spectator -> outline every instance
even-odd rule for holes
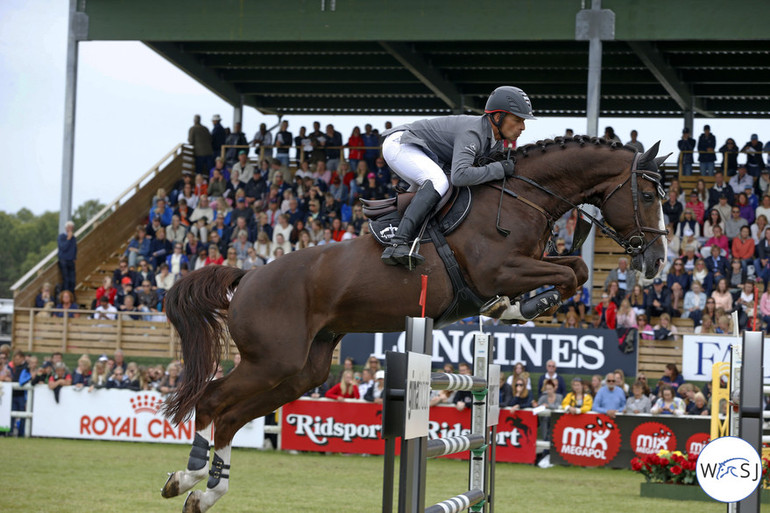
[[[161,264],[159,273],[155,277],[155,281],[157,285],[157,289],[159,294],[161,298],[165,295],[165,291],[169,290],[173,285],[175,283],[176,277],[175,275],[171,274],[169,268],[166,263]],[[184,264],[182,264],[182,269],[184,269]]]
[[[151,288],[151,284],[149,280],[144,280],[141,285],[140,289],[137,293],[137,302],[140,311],[147,312],[154,310],[157,310],[159,299],[157,292]]]
[[[562,408],[571,414],[586,413],[592,410],[593,403],[593,399],[582,379],[578,377],[573,377],[571,384],[571,392],[562,400]]]
[[[230,267],[234,267],[242,270],[243,262],[238,258],[236,249],[231,247],[227,251],[227,258],[223,261],[222,265]]]
[[[697,146],[699,154],[698,158],[700,165],[700,172],[702,176],[710,176],[714,175],[714,169],[716,158],[715,150],[716,146],[716,137],[711,133],[709,125],[704,125],[703,129],[704,131],[699,137]]]
[[[136,268],[138,261],[149,258],[150,251],[151,239],[146,236],[146,228],[142,225],[137,225],[135,235],[129,242],[127,248],[123,256],[127,257],[126,267]],[[114,283],[119,283],[119,281],[114,281]]]
[[[732,240],[740,235],[740,231],[743,226],[749,226],[749,224],[745,218],[741,217],[741,212],[739,206],[735,205],[732,208],[730,217],[725,220],[725,235],[728,239]]]
[[[734,260],[740,261],[742,268],[745,270],[748,264],[753,264],[755,253],[755,245],[753,240],[750,235],[750,230],[748,226],[745,225],[740,228],[739,236],[732,240],[732,256]]]
[[[760,177],[757,183],[758,194],[763,196],[764,195],[770,194],[770,171],[766,166],[761,172]],[[769,144],[770,146],[770,141],[765,145],[766,151]]]
[[[723,158],[721,167],[724,169],[727,175],[731,177],[735,175],[738,167],[737,156],[738,158],[738,149],[734,139],[728,138],[723,146],[719,148],[719,153],[721,153]]]
[[[134,291],[140,288],[143,281],[145,280],[149,280],[153,288],[157,287],[152,269],[149,264],[146,260],[142,260],[139,265],[139,267],[134,274],[134,280],[132,284]]]
[[[660,388],[661,397],[656,401],[655,406],[652,406],[651,413],[657,415],[662,414],[679,415],[683,415],[685,411],[685,405],[681,398],[676,396],[672,387],[668,385],[662,385]]]
[[[341,133],[335,130],[333,124],[328,124],[326,127],[324,148],[325,152],[326,167],[331,171],[336,171],[340,161],[341,150],[340,149],[343,145]]]
[[[325,395],[326,398],[333,399],[341,401],[347,399],[360,399],[358,386],[355,383],[353,370],[345,370],[342,375],[340,382],[336,384],[327,391]]]
[[[226,146],[247,146],[248,142],[245,135],[242,130],[242,124],[239,122],[235,122],[230,133],[226,138],[225,143]],[[225,159],[226,165],[233,167],[241,151],[248,153],[246,149],[234,147],[226,148]]]
[[[123,302],[118,308],[121,313],[126,313],[127,315],[123,316],[123,320],[140,320],[141,316],[132,314],[138,311],[135,302],[137,297],[133,295],[129,295],[124,298]]]
[[[191,216],[194,212],[194,208],[197,207],[197,203],[199,198],[195,197],[195,205],[190,206],[185,198],[180,198],[177,208],[174,212],[175,215],[178,216],[182,225],[189,229],[191,227],[192,223],[190,219]]]
[[[748,141],[740,151],[747,154],[746,161],[746,166],[748,173],[751,177],[759,177],[761,170],[765,168],[762,152],[763,147],[762,142],[758,140],[758,134],[752,134],[749,143]]]
[[[180,368],[178,364],[173,362],[167,366],[166,371],[167,374],[162,378],[158,387],[158,391],[163,394],[167,394],[173,392],[178,387],[179,383]]]
[[[109,303],[107,295],[100,298],[93,317],[94,319],[115,320],[117,310],[115,306]]]
[[[707,298],[706,294],[702,291],[701,283],[698,281],[693,281],[689,290],[685,293],[682,313],[682,317],[691,318],[696,325],[700,324],[700,313],[706,306]]]
[[[213,127],[211,133],[213,155],[220,156],[222,147],[225,143],[227,137],[227,133],[225,129],[221,124],[221,118],[219,114],[215,114],[212,118]]]
[[[189,264],[189,260],[187,256],[183,251],[183,247],[181,242],[176,242],[173,247],[173,252],[167,256],[165,262],[169,269],[170,274],[177,278],[181,275],[181,268],[182,264]]]
[[[626,404],[626,396],[622,389],[616,386],[616,378],[615,373],[607,373],[605,380],[605,384],[598,392],[593,402],[592,411],[605,414],[614,419],[618,412],[622,412]]]
[[[155,205],[150,209],[149,218],[151,223],[156,217],[160,219],[160,224],[164,227],[172,223],[173,209],[167,205],[165,198],[156,198]]]
[[[361,396],[359,391],[359,396],[364,398],[364,400],[378,404],[382,404],[384,392],[385,372],[382,370],[377,370],[375,374],[374,382],[369,386],[366,389],[365,395]],[[364,369],[365,374],[369,370]]]
[[[541,395],[537,401],[532,401],[532,407],[543,406],[550,410],[555,410],[559,409],[564,398],[561,394],[557,394],[556,391],[557,383],[553,380],[545,380],[543,385],[544,389]]]
[[[550,379],[555,381],[557,385],[556,389],[556,393],[564,396],[566,393],[566,385],[562,376],[557,373],[557,366],[555,360],[548,360],[546,363],[546,372],[542,375],[540,377],[538,381],[537,392],[543,392],[543,385],[546,379]]]
[[[187,228],[181,224],[181,221],[178,215],[174,214],[170,225],[166,227],[166,238],[173,244],[175,243],[184,244],[187,237]]]
[[[362,160],[364,157],[365,152],[363,148],[365,145],[359,126],[355,126],[345,146],[349,148],[348,160],[351,168],[357,168],[358,162]]]
[[[684,380],[680,373],[676,364],[670,363],[665,366],[664,373],[659,382],[659,386],[654,389],[652,393],[658,397],[662,383],[663,386],[668,386],[675,391],[677,390],[680,385],[684,383]]]
[[[678,147],[680,151],[680,157],[679,159],[681,171],[683,176],[689,176],[692,174],[693,156],[693,151],[696,147],[696,143],[690,136],[690,128],[685,127],[682,132],[682,136],[678,143]]]
[[[724,231],[724,223],[721,216],[720,212],[715,209],[711,209],[709,213],[703,224],[703,237],[707,240],[713,237],[713,227],[719,226],[722,231]]]
[[[130,381],[128,377],[125,372],[124,368],[120,366],[116,366],[113,370],[110,376],[107,381],[106,388],[111,389],[128,389],[130,385]]]
[[[53,364],[53,372],[48,381],[48,385],[49,389],[54,391],[54,396],[57,403],[59,402],[59,395],[60,391],[63,386],[70,386],[72,383],[72,378],[65,364],[61,361],[58,361]]]
[[[150,245],[150,258],[152,266],[157,269],[162,263],[165,263],[167,256],[172,253],[172,247],[170,242],[166,239],[164,227],[157,230],[155,239],[153,239]]]
[[[46,282],[42,285],[40,293],[36,296],[35,301],[35,308],[43,308],[47,302],[53,301],[52,288],[51,284],[48,282]]]
[[[513,392],[513,396],[507,404],[501,406],[510,407],[511,411],[515,411],[522,409],[533,407],[533,401],[531,395],[527,389],[525,382],[521,379],[516,379],[514,385]],[[552,380],[547,380],[554,384],[556,382]]]
[[[77,241],[74,232],[74,223],[68,220],[65,224],[65,232],[58,235],[58,264],[62,277],[62,290],[67,290],[73,293],[76,285],[75,264],[77,257]]]
[[[239,189],[241,185],[240,179],[238,174],[234,172],[230,175],[229,180],[225,178],[221,170],[216,167],[212,169],[212,176],[208,183],[207,194],[210,198],[220,198],[226,196],[230,199],[232,199],[232,191]]]
[[[745,191],[746,187],[753,187],[754,181],[752,175],[748,174],[746,166],[739,166],[736,174],[730,179],[729,184],[735,196]]]
[[[280,125],[280,131],[276,134],[275,141],[276,153],[275,158],[280,161],[282,165],[288,167],[289,165],[289,151],[292,145],[293,139],[293,134],[287,130],[289,125],[288,120],[283,120]]]
[[[196,223],[200,219],[204,219],[204,223],[213,220],[214,216],[214,210],[210,207],[208,198],[206,195],[202,195],[199,200],[198,206],[190,216],[190,223]],[[204,240],[198,232],[197,234],[193,227],[194,233],[202,240]]]
[[[662,313],[659,318],[659,322],[653,328],[655,340],[666,340],[672,338],[678,331],[675,325],[671,324],[671,316],[667,313]]]
[[[106,355],[102,355],[94,365],[93,371],[91,375],[90,384],[88,391],[91,392],[97,388],[105,388],[109,377],[107,370],[106,363],[108,359]]]
[[[739,295],[735,301],[736,309],[739,313],[739,318],[738,322],[740,327],[747,327],[748,321],[753,315],[753,312],[755,304],[755,299],[754,280],[749,279],[742,284]]]
[[[510,387],[513,392],[513,385],[518,378],[524,382],[527,389],[531,391],[531,381],[529,372],[527,372],[525,366],[523,362],[518,362],[514,365],[512,375],[508,378],[506,382]]]
[[[604,286],[606,290],[609,286],[610,282],[617,281],[619,287],[625,296],[629,290],[633,289],[636,282],[636,273],[628,267],[628,260],[625,256],[618,259],[618,267],[610,271],[610,272],[605,280]]]
[[[212,139],[211,134],[207,128],[201,124],[199,115],[194,115],[194,125],[188,130],[188,143],[192,145],[195,159],[195,170],[198,175],[206,173],[213,165],[213,160]]]
[[[305,163],[309,163],[313,148],[313,142],[309,135],[306,132],[306,128],[304,126],[300,128],[298,136],[294,138],[294,143],[297,148],[297,160],[300,164]]]
[[[638,134],[637,130],[631,130],[630,135],[631,138],[629,142],[626,143],[626,145],[634,147],[639,153],[644,153],[644,147],[641,142],[637,140]]]
[[[747,224],[750,225],[754,222],[755,218],[755,206],[752,206],[750,202],[746,193],[742,192],[737,196],[736,203],[733,208],[738,207],[740,211],[740,216],[745,219]]]
[[[624,413],[629,414],[641,414],[650,413],[651,407],[651,402],[649,398],[645,393],[645,383],[637,380],[632,387],[632,395],[627,399]]]
[[[609,126],[608,125],[605,129],[604,138],[608,141],[612,142],[613,141],[620,143],[622,143],[622,142],[619,137],[615,134],[613,127]]]
[[[688,415],[692,415],[709,416],[710,413],[705,396],[700,392],[695,392],[693,400],[687,407],[686,412]]]
[[[72,292],[65,288],[60,294],[59,298],[59,302],[56,306],[57,309],[69,310],[71,311],[66,314],[68,318],[78,318],[80,314],[73,311],[78,309],[79,307],[77,303],[74,302],[74,296]],[[63,312],[56,312],[54,315],[57,317],[64,317],[65,313]]]
[[[367,123],[365,126],[364,132],[361,137],[366,148],[364,152],[364,159],[369,169],[374,169],[376,161],[380,154],[380,150],[379,149],[380,143],[378,135],[372,131],[372,125]],[[354,170],[358,166],[352,166]]]
[[[87,354],[83,354],[78,360],[78,366],[72,374],[72,379],[71,384],[76,390],[80,390],[90,385],[92,373],[92,362]]]
[[[663,212],[666,217],[666,223],[676,226],[679,222],[684,210],[683,204],[679,201],[678,194],[676,191],[670,189],[669,194],[668,201],[663,204]]]
[[[462,411],[472,406],[474,400],[471,391],[457,391],[452,398],[452,401],[458,411]],[[470,366],[466,362],[461,362],[458,366],[458,373],[462,375],[471,376],[472,374]],[[501,404],[500,407],[509,406],[509,404]]]
[[[685,205],[684,213],[688,211],[692,212],[693,219],[698,225],[702,225],[705,215],[706,206],[701,199],[697,189],[693,189],[690,194],[689,200]],[[700,230],[697,230],[697,236],[700,236]],[[692,231],[696,231],[694,227]]]
[[[255,134],[250,144],[251,146],[255,148],[255,154],[259,156],[260,159],[265,158],[272,158],[273,152],[272,146],[273,142],[272,132],[268,131],[265,123],[261,123],[259,129]]]
[[[686,272],[685,273],[683,259],[676,259],[667,276],[667,286],[670,291],[674,283],[678,283],[683,291],[689,290],[691,282],[691,275]]]
[[[671,299],[670,292],[660,278],[655,278],[652,287],[646,292],[645,302],[646,314],[648,318],[660,316],[665,313],[669,313],[671,308]]]
[[[716,281],[720,278],[726,276],[728,271],[728,262],[726,257],[722,255],[723,251],[726,254],[730,252],[724,250],[717,242],[716,236],[709,247],[710,255],[704,261],[707,269],[711,275],[713,280]],[[715,227],[715,232],[720,231],[718,227]],[[723,237],[720,233],[720,237]]]

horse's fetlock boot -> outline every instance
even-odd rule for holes
[[[553,307],[561,304],[561,294],[553,288],[528,299],[522,300],[521,305],[521,314],[525,319],[532,320]]]

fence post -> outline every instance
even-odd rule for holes
[[[123,318],[123,313],[118,311],[117,323],[116,346],[116,350],[121,349],[122,343]]]
[[[67,350],[68,328],[68,323],[69,315],[67,311],[63,311],[63,316],[62,342],[61,352],[66,354]]]
[[[35,327],[34,320],[35,316],[35,312],[32,310],[29,311],[30,316],[29,320],[28,349],[29,352],[32,352],[33,348],[33,339],[34,339],[33,335]]]

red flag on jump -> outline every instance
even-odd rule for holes
[[[422,317],[425,317],[425,310],[427,290],[427,285],[428,275],[421,275],[421,291],[420,295],[419,304],[422,308]]]

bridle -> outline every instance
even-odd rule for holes
[[[630,182],[635,226],[631,231],[624,235],[620,235],[615,229],[590,214],[564,197],[528,178],[518,175],[511,177],[525,182],[534,187],[578,210],[579,214],[587,219],[592,223],[603,233],[623,248],[630,256],[636,256],[644,252],[661,237],[667,234],[666,230],[641,225],[639,209],[639,188],[638,181],[640,177],[649,181],[656,185],[658,195],[662,199],[665,195],[661,182],[662,176],[659,172],[637,169],[638,162],[641,154],[637,152],[632,160],[630,175],[605,196],[599,208],[601,211],[612,196]],[[489,184],[494,188],[501,190],[501,196],[497,218],[497,230],[506,237],[511,232],[500,226],[503,194],[507,194],[526,203],[541,212],[549,220],[549,224],[553,224],[554,218],[538,205],[521,197],[505,187],[507,177],[500,186]],[[646,241],[645,237],[647,233],[655,235],[651,240]]]

